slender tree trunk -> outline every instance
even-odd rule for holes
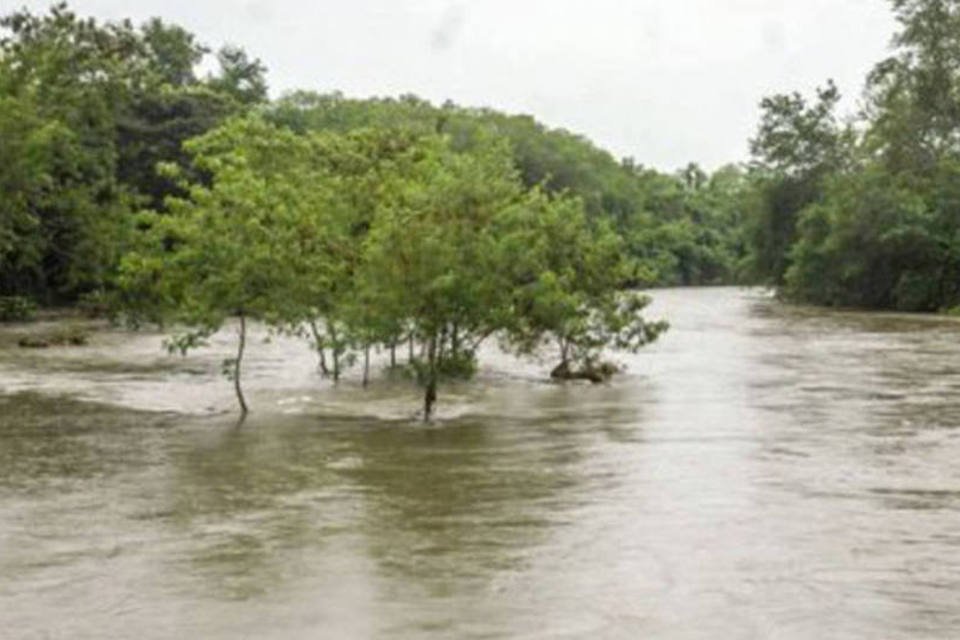
[[[570,378],[569,351],[569,344],[564,338],[558,338],[558,343],[560,350],[561,362],[551,371],[551,378],[560,380],[564,380]]]
[[[433,414],[433,408],[437,399],[437,383],[435,371],[433,372],[428,382],[428,385],[425,392],[424,417],[424,422],[430,422]]]
[[[435,358],[439,367],[443,363],[445,354],[445,348],[448,334],[446,325],[441,331],[438,348],[436,350],[436,354]]]
[[[248,412],[248,407],[242,389],[241,383],[242,363],[245,350],[246,340],[246,321],[245,314],[241,312],[239,315],[240,324],[237,356],[234,363],[234,369],[233,376],[235,391],[240,407],[241,417],[245,417]]]
[[[369,383],[369,374],[370,352],[370,347],[369,343],[364,345],[364,367],[362,384],[365,389]]]
[[[396,362],[396,351],[397,343],[396,339],[392,339],[389,347],[390,355],[390,365],[391,369],[395,369],[397,365]]]
[[[455,359],[459,353],[459,327],[457,323],[454,323],[452,327],[451,338],[451,357]]]
[[[937,305],[944,306],[947,298],[948,270],[952,263],[952,252],[949,246],[945,250],[946,255],[940,262],[939,277],[937,291]]]
[[[427,352],[428,368],[424,399],[424,422],[428,422],[431,420],[434,405],[437,399],[437,339],[435,334],[430,338]]]
[[[325,350],[322,346],[318,348],[319,361],[319,365],[321,372],[324,377],[330,377],[330,372],[328,368],[326,360]]]
[[[414,336],[412,331],[411,331],[408,338],[408,363],[412,363],[414,359],[415,355],[415,351]]]
[[[327,377],[331,374],[327,366],[324,345],[324,341],[315,320],[311,320],[310,325],[314,339],[316,349],[318,353],[319,363],[319,367],[323,376]]]
[[[340,364],[341,346],[339,342],[335,326],[332,322],[328,324],[328,333],[331,337],[333,366],[332,372],[333,378],[335,384],[339,382],[340,374],[341,373]]]

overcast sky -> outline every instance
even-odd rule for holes
[[[643,164],[672,170],[694,159],[711,168],[745,158],[758,115],[757,103],[766,94],[797,89],[808,91],[832,76],[848,98],[847,110],[854,109],[866,70],[884,55],[895,26],[885,0],[192,0],[73,0],[70,5],[79,13],[105,18],[131,17],[139,22],[153,14],[184,25],[208,44],[237,43],[266,63],[273,95],[295,88],[342,92],[352,96],[417,94],[428,99],[532,114],[549,125],[582,133],[618,156],[632,156]],[[22,5],[40,12],[50,1],[0,0],[0,14]]]

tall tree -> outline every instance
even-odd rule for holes
[[[226,45],[217,52],[217,59],[219,66],[219,75],[210,79],[209,83],[214,89],[227,93],[235,98],[240,104],[249,105],[265,102],[267,95],[266,68],[259,59],[251,58],[243,48],[233,45]]]
[[[207,47],[197,42],[196,36],[177,25],[168,24],[159,18],[154,17],[147,21],[140,29],[146,55],[150,63],[150,69],[156,76],[155,82],[175,87],[189,86],[197,83],[196,69],[209,51]]]
[[[921,174],[930,170],[940,156],[960,153],[960,3],[956,0],[892,0],[892,6],[901,29],[894,38],[894,53],[875,66],[867,79],[866,114],[870,121],[867,143],[872,152],[881,154],[891,171]]]
[[[496,219],[522,193],[506,145],[493,141],[469,154],[453,152],[442,138],[424,138],[417,152],[418,160],[409,172],[405,172],[381,204],[365,245],[363,288],[376,291],[375,298],[389,316],[404,319],[425,345],[425,354],[414,362],[418,381],[424,389],[423,418],[429,421],[437,399],[439,384],[446,374],[470,370],[478,345],[504,325],[510,291],[498,277],[502,271],[495,263],[494,238],[491,234]]]
[[[841,95],[831,80],[826,86],[817,90],[817,99],[811,104],[799,93],[777,95],[763,99],[761,103],[762,115],[757,134],[750,143],[753,160],[752,166],[758,189],[749,224],[748,236],[752,245],[753,269],[758,276],[776,285],[782,284],[790,264],[789,250],[796,238],[797,219],[801,210],[821,198],[825,178],[849,166],[854,135],[852,129],[839,125],[835,111]]]
[[[36,16],[24,10],[0,18],[0,28],[5,34],[0,40],[0,96],[5,98],[5,109],[19,110],[15,105],[31,105],[33,122],[40,130],[58,133],[47,141],[55,147],[41,175],[44,196],[14,191],[4,197],[28,203],[33,230],[29,238],[22,238],[11,262],[20,268],[4,273],[3,284],[7,293],[30,293],[50,303],[103,285],[120,250],[127,223],[128,193],[115,179],[116,153],[113,134],[115,118],[140,75],[136,65],[130,62],[138,57],[141,45],[129,23],[101,24],[92,19],[81,19],[59,3],[44,16]],[[5,162],[21,166],[30,159],[8,157]]]

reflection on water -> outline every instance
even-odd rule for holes
[[[630,360],[631,374],[606,387],[558,386],[542,382],[548,368],[487,353],[488,370],[477,383],[446,389],[440,423],[426,428],[410,419],[418,399],[404,382],[380,382],[365,392],[350,380],[337,390],[319,380],[307,348],[277,337],[252,349],[249,384],[258,409],[239,430],[228,413],[230,388],[215,375],[230,335],[218,336],[212,348],[185,360],[165,358],[158,337],[98,333],[91,348],[29,354],[0,347],[0,494],[0,637],[25,638],[507,638],[820,638],[950,638],[960,626],[960,396],[960,324],[944,319],[884,314],[835,313],[779,305],[758,291],[717,289],[656,292],[656,312],[668,316],[674,326],[663,342]]]

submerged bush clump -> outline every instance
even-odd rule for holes
[[[78,327],[67,327],[58,329],[45,333],[36,335],[26,336],[20,339],[18,344],[21,348],[40,349],[61,346],[84,346],[88,344],[89,340],[89,333],[83,329]]]
[[[36,310],[36,304],[28,298],[21,296],[0,296],[0,322],[19,322],[31,320],[35,316]]]

